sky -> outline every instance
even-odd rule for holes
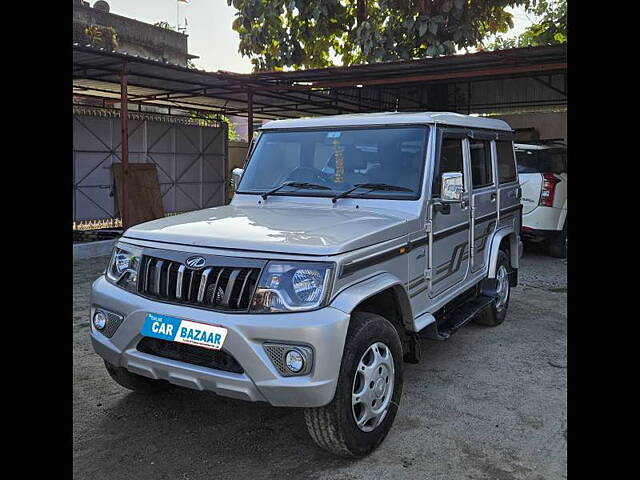
[[[175,27],[178,16],[178,4],[180,25],[184,27],[185,17],[188,24],[188,52],[201,58],[193,60],[197,68],[209,71],[225,70],[240,73],[250,73],[252,66],[249,59],[238,54],[238,34],[230,28],[234,18],[235,8],[227,6],[227,0],[188,0],[189,3],[179,3],[175,0],[107,0],[112,13],[136,19],[148,23],[165,21]],[[514,36],[522,32],[535,18],[519,9],[510,9],[514,14],[514,29],[507,35]],[[93,7],[95,0],[88,0]]]

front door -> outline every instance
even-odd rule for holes
[[[431,278],[430,283],[430,298],[445,292],[455,285],[465,280],[468,274],[469,264],[470,228],[469,181],[465,166],[465,144],[464,133],[453,133],[449,134],[445,132],[436,153],[436,162],[432,185],[432,200],[437,201],[440,197],[440,189],[442,174],[449,172],[459,172],[463,174],[464,189],[462,202],[448,204],[448,212],[437,211],[431,206],[431,247],[432,257],[430,261]]]

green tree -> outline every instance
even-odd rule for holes
[[[279,70],[285,67],[308,68],[332,66],[335,61],[344,65],[425,57],[455,53],[457,49],[477,46],[488,36],[506,32],[513,27],[513,16],[504,9],[511,6],[523,6],[529,8],[537,4],[539,0],[266,0],[226,0],[237,11],[232,27],[240,35],[239,53],[250,58],[255,70]]]
[[[523,33],[516,37],[509,37],[497,36],[486,48],[492,50],[508,48],[560,44],[567,42],[567,4],[566,0],[539,0],[531,12],[535,14],[540,19],[538,21],[527,28]]]

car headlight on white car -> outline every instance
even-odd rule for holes
[[[107,279],[113,283],[125,289],[133,292],[137,292],[137,285],[138,273],[142,257],[142,249],[134,246],[120,243],[116,245],[110,262],[106,272]]]
[[[261,276],[252,302],[251,311],[260,313],[301,311],[317,309],[324,305],[329,294],[334,264],[330,263],[308,262],[282,262],[272,261],[267,264]]]

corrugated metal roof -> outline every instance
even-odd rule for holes
[[[120,74],[125,67],[128,77],[130,102],[169,107],[210,111],[234,115],[247,115],[248,95],[252,94],[254,119],[286,118],[393,110],[424,110],[443,104],[457,111],[465,111],[475,102],[493,102],[486,108],[501,105],[505,96],[499,91],[475,90],[482,95],[464,99],[466,108],[458,108],[455,91],[448,94],[454,98],[435,101],[429,85],[497,81],[538,76],[566,75],[566,46],[540,47],[488,52],[414,60],[297,71],[242,74],[221,71],[208,72],[155,61],[85,45],[73,44],[74,93],[82,95],[117,100],[120,94]],[[566,103],[566,88],[553,87],[551,79],[546,87],[560,94],[543,99],[535,89],[529,88],[525,96],[527,104]],[[415,94],[405,95],[409,88],[415,90]]]

